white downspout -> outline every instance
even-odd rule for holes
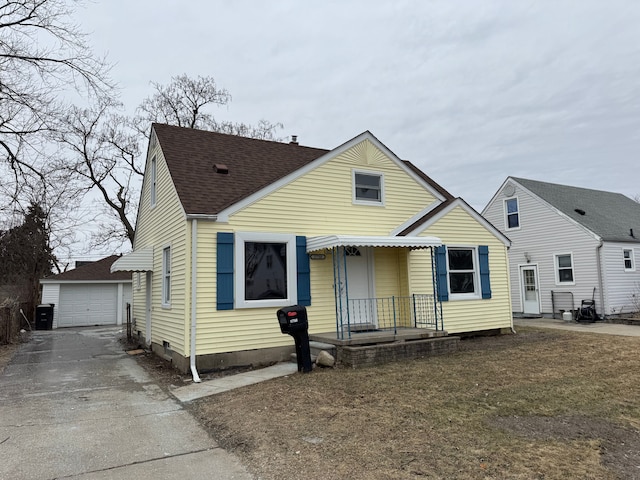
[[[601,238],[599,244],[596,248],[597,271],[599,287],[600,306],[603,320],[605,317],[604,292],[604,280],[602,271],[601,256],[601,250],[603,246],[604,242]]]
[[[196,328],[197,320],[196,316],[197,284],[197,219],[192,219],[191,243],[191,329],[190,352],[190,367],[193,379],[194,382],[198,383],[202,382],[196,368]]]

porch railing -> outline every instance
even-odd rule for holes
[[[338,324],[339,335],[347,335],[350,339],[351,333],[375,330],[387,330],[396,333],[398,328],[428,328],[438,330],[443,330],[441,307],[432,294],[414,294],[409,296],[397,296],[377,298],[353,299],[348,299],[348,310],[342,314]]]

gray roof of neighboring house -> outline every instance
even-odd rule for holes
[[[607,241],[628,242],[640,242],[640,203],[633,200],[623,194],[556,184],[514,177],[509,177],[572,219]],[[633,229],[633,238],[630,234]]]

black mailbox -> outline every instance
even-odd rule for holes
[[[296,305],[288,307],[283,307],[277,311],[277,316],[282,334],[289,334],[294,338],[296,350],[296,355],[299,372],[307,373],[312,371],[312,367],[308,331],[308,318],[305,306]]]
[[[285,307],[277,311],[277,315],[281,331],[284,334],[292,334],[292,333],[304,330],[308,330],[308,319],[306,309],[304,306],[294,305],[296,306]]]

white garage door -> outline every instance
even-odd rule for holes
[[[101,325],[115,325],[117,321],[117,284],[92,284],[87,285],[61,285],[58,316],[58,327]]]

